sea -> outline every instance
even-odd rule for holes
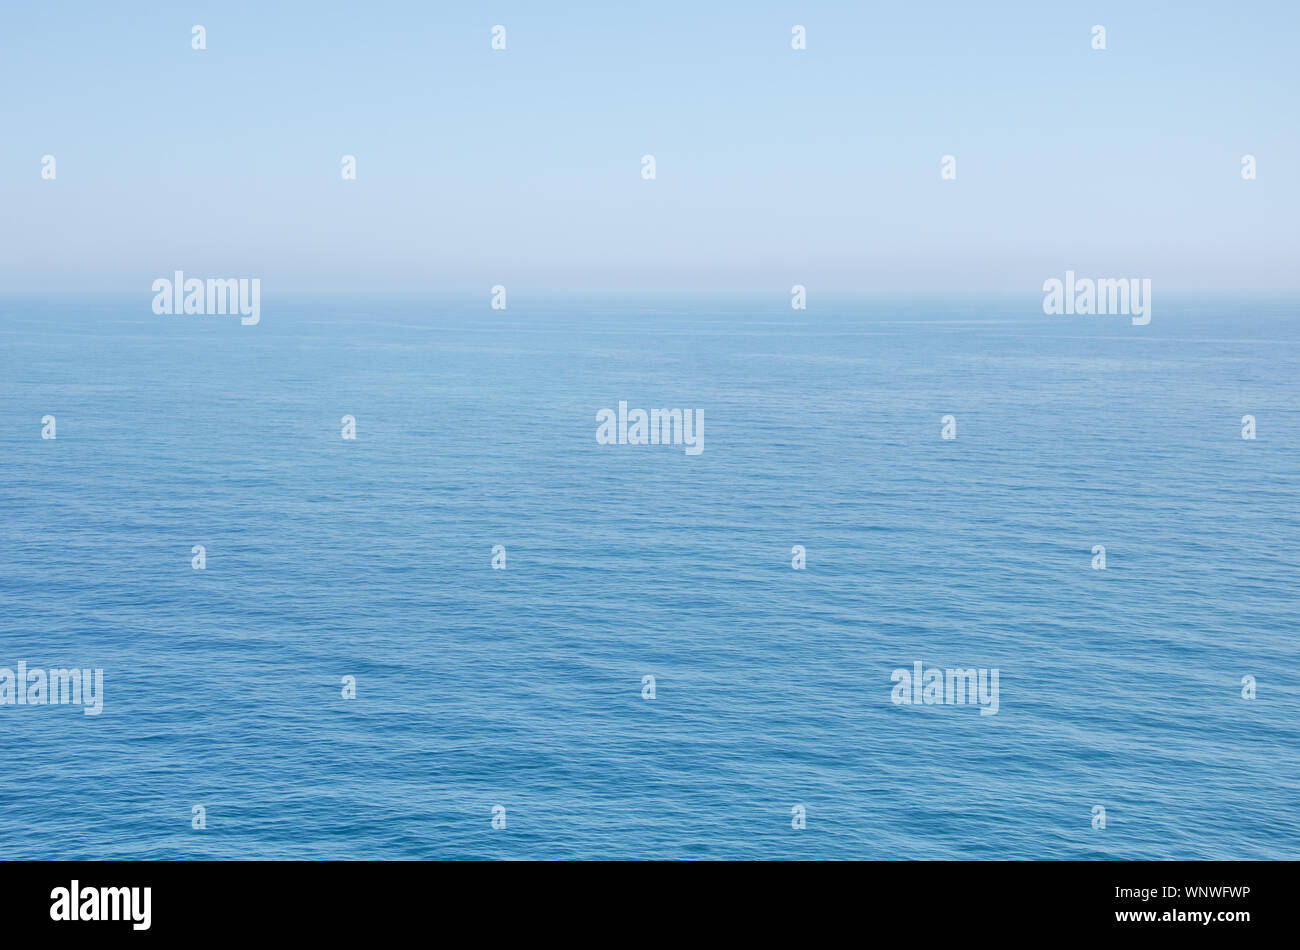
[[[0,704],[0,854],[26,859],[1298,859],[1300,843],[1300,299],[1274,296],[1155,297],[1148,326],[1121,316],[1044,315],[1041,294],[813,297],[798,311],[787,296],[532,297],[514,288],[505,311],[472,297],[279,296],[268,286],[255,327],[227,315],[154,315],[150,294],[0,298],[0,668],[102,670],[102,710],[37,702]],[[698,455],[680,445],[600,444],[597,415],[626,406],[694,410],[704,425]],[[895,672],[924,668],[998,671],[998,705],[898,702]]]

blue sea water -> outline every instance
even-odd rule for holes
[[[71,706],[1,706],[0,843],[6,858],[1300,858],[1300,683],[1296,597],[1300,579],[1300,302],[1294,299],[1156,299],[1152,324],[1134,328],[1125,317],[1044,317],[1040,297],[816,300],[802,313],[784,302],[720,297],[529,301],[516,292],[502,313],[475,299],[277,299],[267,292],[256,328],[224,316],[155,316],[143,299],[0,300],[0,666],[104,668],[104,712],[95,718]],[[702,409],[705,448],[597,445],[596,411],[618,405]],[[894,705],[891,671],[928,666],[999,668],[999,708]],[[942,415],[957,417],[957,439],[940,439]],[[1107,570],[1091,569],[1093,544],[1106,545]],[[1258,439],[1241,438],[1242,415],[1257,417]],[[57,416],[57,439],[40,438],[43,415]],[[206,570],[191,569],[192,545],[206,545]],[[340,438],[343,415],[356,416],[357,440]],[[807,570],[791,569],[793,545],[807,547]],[[806,806],[807,829],[791,829],[792,806]],[[506,570],[490,568],[494,544],[508,550]],[[191,806],[204,805],[207,828],[191,829]],[[1257,698],[1242,698],[1242,676],[1257,677]],[[506,807],[506,829],[491,828],[493,806]],[[645,674],[657,678],[654,701],[640,695]]]

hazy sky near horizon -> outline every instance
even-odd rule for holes
[[[707,290],[911,291],[1032,290],[1069,268],[1085,276],[1149,277],[1160,290],[1300,290],[1300,3],[1053,2],[781,3],[373,3],[8,3],[0,11],[0,286],[17,291],[147,288],[159,276],[261,277],[266,289],[472,292],[502,282],[512,293]],[[940,158],[956,156],[957,180],[940,180]],[[356,155],[357,181],[342,180],[340,158]],[[207,50],[191,50],[191,25],[205,26]],[[791,50],[792,25],[807,28],[807,50]],[[507,50],[489,48],[494,24],[506,26]],[[1106,26],[1107,50],[1091,49],[1092,25]],[[1242,180],[1242,155],[1256,156],[1258,179]],[[655,155],[657,179],[642,180],[642,155]],[[58,177],[43,181],[40,160],[55,155]]]

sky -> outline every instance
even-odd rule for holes
[[[484,292],[493,284],[546,293],[704,291],[788,294],[795,282],[820,292],[1034,291],[1069,268],[1084,276],[1150,278],[1160,291],[1298,291],[1300,286],[1300,4],[1290,0],[1250,3],[1116,2],[596,3],[320,2],[96,3],[4,3],[0,15],[0,292],[135,290],[170,274],[261,278],[265,291]],[[1257,180],[1242,180],[1241,157],[1256,156]],[[356,181],[341,178],[341,156],[356,156]],[[491,49],[492,26],[506,26],[506,50]],[[192,25],[205,26],[207,49],[191,49]],[[956,180],[940,178],[942,156],[956,157]],[[806,27],[807,49],[791,49],[793,25]],[[1092,49],[1092,26],[1105,26],[1107,50]],[[41,178],[42,156],[55,156],[56,178]],[[656,179],[641,177],[645,154],[655,155]]]

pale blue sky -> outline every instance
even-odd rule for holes
[[[1061,273],[1151,277],[1158,290],[1294,290],[1300,288],[1300,4],[1287,0],[1243,4],[1170,2],[692,3],[98,3],[6,3],[0,13],[0,281],[11,290],[139,289],[179,268],[194,276],[256,276],[274,290],[482,291],[498,281],[517,293],[682,290],[787,291],[797,281],[816,291],[1031,290]],[[340,179],[341,155],[357,155],[358,181]],[[957,156],[958,181],[940,180],[942,155]],[[507,26],[508,50],[490,50],[490,28]],[[190,26],[207,27],[207,50],[190,50]],[[658,180],[641,180],[640,157],[656,155]],[[1106,25],[1108,50],[1090,49],[1092,25]],[[1258,157],[1258,180],[1241,180],[1244,153]],[[807,27],[807,51],[789,48],[794,23]],[[57,157],[57,180],[39,178],[43,154]]]

